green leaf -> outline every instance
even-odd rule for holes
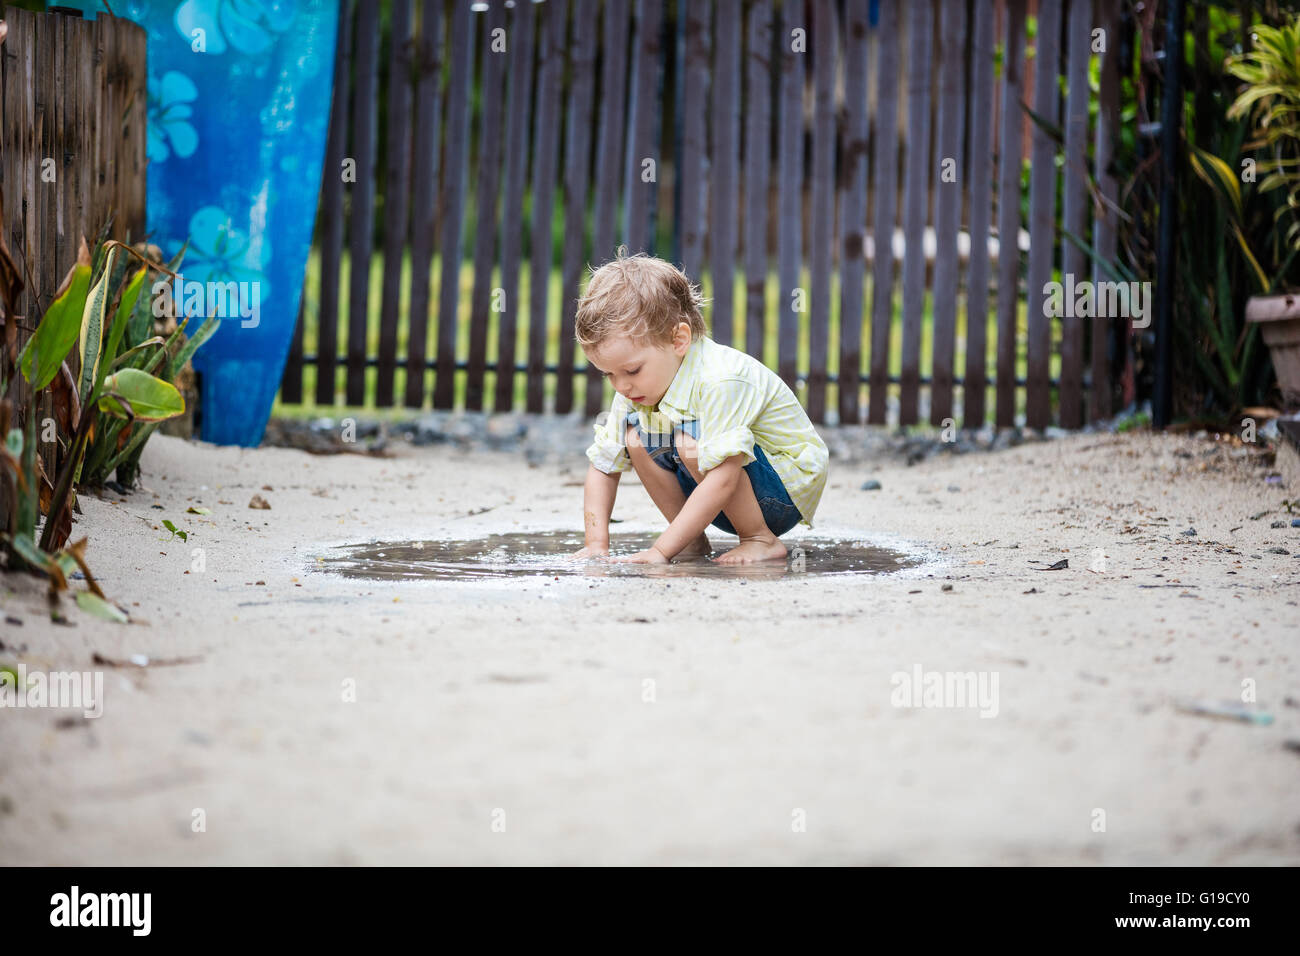
[[[199,506],[191,506],[187,509],[187,513],[190,513],[198,515],[209,515],[213,513],[210,508]]]
[[[171,278],[165,273],[157,269],[151,269],[153,278],[149,285],[149,293],[139,299],[133,312],[128,332],[128,342],[133,346],[141,343],[153,328],[154,290],[159,282],[172,283]],[[165,265],[167,269],[174,272],[178,269],[188,247],[188,238],[172,260]]]
[[[24,534],[15,534],[7,537],[14,551],[24,560],[34,568],[48,572],[51,566],[57,567],[52,560],[50,556],[39,548],[33,539],[29,538]]]
[[[111,359],[117,356],[126,329],[130,322],[148,270],[142,266],[134,275],[123,291],[114,318],[110,332],[109,345],[105,354]]]
[[[120,623],[128,623],[128,618],[120,609],[89,591],[78,591],[76,595],[76,602],[82,610],[96,617],[109,621]]]
[[[213,317],[206,320],[193,337],[189,338],[170,364],[169,369],[169,378],[174,381],[179,372],[195,353],[217,330],[220,324],[220,319]]]
[[[124,462],[131,460],[133,456],[138,456],[143,445],[158,426],[158,423],[148,423],[137,429],[131,437],[126,447],[112,457],[104,468],[104,473],[109,474]]]
[[[179,340],[188,324],[190,318],[184,318],[166,341],[163,348],[154,354],[142,370],[148,373],[153,373],[161,364],[163,359],[170,351],[175,343]]]
[[[1284,92],[1284,88],[1275,84],[1252,85],[1236,99],[1228,110],[1226,115],[1230,119],[1236,119],[1245,116],[1249,111],[1250,106],[1266,97],[1280,94]]]
[[[1269,287],[1269,282],[1260,264],[1250,248],[1246,238],[1240,226],[1234,223],[1232,227],[1244,255],[1254,272],[1260,291]]]
[[[87,300],[82,320],[79,344],[79,351],[82,357],[82,365],[79,386],[79,393],[84,408],[90,399],[92,389],[96,382],[103,341],[104,324],[109,300],[110,290],[109,282],[117,250],[115,246],[108,251],[106,266],[103,274],[92,289]]]
[[[1121,262],[1107,260],[1091,245],[1070,230],[1062,230],[1063,236],[1090,257],[1112,280],[1128,282],[1137,281],[1137,277]]]
[[[153,327],[153,289],[157,282],[166,278],[158,273],[153,273],[156,277],[150,284],[146,294],[141,295],[134,306],[126,332],[126,341],[129,346],[137,345],[149,335]]]
[[[1189,156],[1193,169],[1197,175],[1214,189],[1226,195],[1231,201],[1235,217],[1239,221],[1243,214],[1243,205],[1239,181],[1227,163],[1218,157],[1190,143],[1191,147]]]
[[[52,381],[76,340],[81,325],[91,273],[88,253],[83,242],[82,255],[66,276],[54,301],[46,311],[33,335],[24,348],[20,360],[21,371],[35,390],[43,389]]]
[[[39,511],[39,482],[36,459],[37,450],[36,435],[36,415],[31,415],[27,424],[27,433],[24,440],[21,461],[22,475],[25,481],[26,490],[19,489],[16,513],[16,523],[12,529],[16,534],[34,541]]]
[[[187,237],[181,248],[173,258],[166,264],[168,269],[175,273],[178,269],[188,248],[189,239]]]
[[[156,422],[166,420],[185,413],[184,399],[174,386],[139,369],[127,368],[116,372],[105,379],[104,392],[98,403],[100,410],[118,417],[147,422]],[[129,412],[122,402],[130,405]]]
[[[53,560],[63,572],[66,577],[70,576],[78,570],[78,566],[75,558],[70,554],[63,550],[60,551],[51,556]]]
[[[163,345],[165,340],[160,336],[156,336],[131,348],[124,352],[115,359],[112,364],[112,369],[116,369],[120,366],[126,363],[134,357],[155,346],[159,346]]]

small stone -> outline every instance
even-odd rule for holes
[[[1182,535],[1187,536],[1195,536],[1198,534],[1194,528],[1189,528],[1179,533]]]
[[[1270,528],[1275,529],[1285,528],[1288,523],[1284,520],[1277,520],[1270,523]],[[1300,519],[1293,522],[1293,526],[1300,526]]]
[[[1293,518],[1291,521],[1291,527],[1300,528],[1300,518]]]
[[[860,486],[860,490],[874,491],[875,490],[881,490],[883,485],[877,480],[873,479],[869,479]]]
[[[941,586],[941,591],[945,592],[949,592],[953,590],[953,585],[950,583],[946,583]]]
[[[259,494],[254,493],[248,505],[249,509],[266,510],[270,510],[271,506],[268,501]]]
[[[1281,547],[1275,547],[1267,550],[1271,553],[1287,556],[1291,553],[1286,549]]]
[[[959,486],[953,485],[946,486],[949,493],[959,493],[961,489]]]

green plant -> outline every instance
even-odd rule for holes
[[[1185,73],[1183,140],[1180,146],[1191,174],[1176,177],[1176,230],[1173,296],[1173,350],[1174,412],[1177,417],[1228,416],[1242,407],[1267,402],[1272,381],[1266,350],[1259,347],[1257,326],[1243,319],[1249,296],[1278,290],[1295,261],[1294,249],[1283,249],[1277,222],[1286,205],[1272,181],[1252,175],[1251,126],[1246,117],[1229,111],[1240,92],[1237,76],[1229,70],[1241,52],[1243,36],[1275,27],[1276,10],[1261,6],[1230,9],[1200,2],[1189,5],[1187,41],[1180,48],[1192,60]],[[1112,277],[1134,282],[1155,279],[1162,179],[1159,139],[1140,137],[1130,146],[1122,137],[1110,169],[1121,184],[1115,213],[1119,224],[1117,257],[1099,265]],[[1131,63],[1121,59],[1121,103],[1135,103],[1139,122],[1152,122],[1151,65],[1133,54]],[[1154,337],[1150,332],[1133,336],[1133,367],[1139,393],[1149,370]],[[1138,23],[1139,30],[1163,32],[1164,27],[1152,13]],[[1067,239],[1096,254],[1080,237],[1066,235]],[[1140,50],[1145,40],[1136,36],[1130,49]]]
[[[1245,127],[1239,124],[1217,128],[1212,140],[1216,153],[1188,143],[1189,163],[1196,176],[1184,190],[1184,216],[1197,216],[1208,228],[1187,231],[1180,239],[1178,249],[1179,285],[1176,291],[1176,307],[1196,321],[1191,325],[1182,321],[1175,326],[1185,349],[1221,404],[1229,413],[1263,398],[1258,388],[1262,376],[1256,373],[1263,354],[1258,349],[1258,325],[1244,321],[1246,300],[1252,295],[1275,293],[1298,250],[1293,247],[1271,277],[1259,261],[1274,232],[1275,206],[1264,194],[1262,184],[1242,183],[1222,156],[1241,159]],[[1204,187],[1210,190],[1210,202],[1204,202]]]
[[[1258,186],[1262,193],[1282,188],[1284,200],[1275,211],[1275,221],[1291,220],[1281,240],[1293,256],[1300,247],[1300,14],[1277,27],[1259,23],[1252,27],[1254,49],[1228,57],[1227,71],[1247,84],[1226,112],[1229,119],[1251,118],[1253,125],[1251,132],[1255,138],[1245,148],[1264,151],[1267,155],[1258,162],[1258,172],[1267,174]]]
[[[162,298],[139,294],[142,287],[152,289],[158,277],[175,274],[186,251],[184,247],[165,266],[153,259],[126,281],[123,272],[117,274],[117,284],[123,289],[113,326],[102,356],[115,387],[132,387],[137,399],[131,415],[110,395],[95,407],[96,416],[79,480],[90,487],[104,484],[115,471],[120,484],[130,488],[137,480],[139,459],[146,443],[160,422],[183,412],[174,410],[175,381],[183,368],[220,325],[216,318],[208,318],[191,338],[184,339],[188,318],[164,336],[158,330],[167,331],[168,316],[156,314]]]
[[[92,597],[78,604],[102,616],[121,617],[105,600],[84,562],[85,539],[67,547],[73,503],[88,449],[100,454],[93,466],[111,469],[137,455],[154,424],[183,413],[185,403],[172,383],[152,373],[162,367],[170,379],[216,327],[211,319],[189,343],[179,346],[184,323],[168,339],[143,337],[153,324],[149,299],[140,295],[151,272],[174,274],[171,267],[149,259],[145,252],[106,237],[106,226],[92,257],[83,240],[75,262],[19,355],[9,346],[0,362],[0,395],[5,395],[13,371],[23,375],[33,391],[24,429],[17,427],[14,401],[0,398],[0,431],[6,436],[0,460],[0,487],[8,492],[7,527],[1,538],[9,554],[9,567],[25,567],[50,577],[52,594],[67,587],[66,575],[80,566]],[[51,393],[59,427],[68,440],[53,482],[45,475],[37,452],[35,406],[45,392]],[[24,285],[0,236],[0,300],[4,305],[5,341],[13,343],[19,318],[12,307]],[[74,378],[65,359],[76,347],[81,372]],[[144,264],[128,277],[128,261],[132,256]],[[39,541],[34,540],[39,515],[46,514]]]
[[[92,429],[98,424],[102,430],[109,426],[105,415],[131,422],[138,420],[158,421],[184,413],[184,402],[174,387],[146,373],[131,377],[113,369],[127,323],[137,303],[149,260],[121,241],[106,240],[97,245],[94,261],[88,264],[84,243],[78,260],[20,356],[20,370],[37,392],[50,383],[64,359],[63,343],[70,341],[75,328],[81,369],[75,391],[81,410],[71,446],[60,470],[39,544],[44,552],[54,552],[66,537],[75,484],[79,480]],[[114,287],[115,278],[120,284],[126,273],[114,270],[119,249],[147,263],[124,286]],[[90,273],[89,291],[83,277]]]

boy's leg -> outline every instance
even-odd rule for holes
[[[714,561],[724,564],[748,563],[786,558],[787,549],[778,537],[768,528],[748,474],[744,470],[730,499],[724,504],[723,512],[735,529],[740,540],[739,546],[723,553]],[[704,479],[699,470],[696,449],[693,443],[687,442],[680,446],[681,459],[697,483]]]
[[[640,440],[635,425],[629,424],[626,433],[629,457],[637,474],[648,493],[668,522],[674,520],[685,504],[686,497],[675,472],[664,468],[654,462]],[[706,534],[702,532],[697,541],[680,551],[678,555],[685,557],[711,554],[712,548]]]

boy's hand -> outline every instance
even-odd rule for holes
[[[587,545],[572,555],[574,559],[598,557],[605,557],[609,555],[609,550],[608,546],[596,545]]]
[[[630,555],[617,557],[612,560],[622,563],[661,564],[665,564],[669,563],[669,559],[661,553],[652,547],[652,548]]]

